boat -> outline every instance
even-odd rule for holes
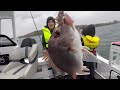
[[[38,46],[35,40],[31,38],[26,38],[23,40],[21,45],[19,44],[19,40],[16,35],[15,22],[14,11],[0,11],[0,79],[56,79],[56,78],[61,75],[55,75],[55,74],[52,68],[49,64],[49,63],[43,61],[42,58],[44,57],[38,57],[38,53],[37,46]],[[98,52],[96,56],[100,61],[100,63],[94,63],[95,70],[94,71],[94,78],[97,79],[120,79],[120,42],[112,42],[111,45],[110,49],[109,60],[103,58]],[[8,37],[7,35],[3,35],[1,32],[1,20],[3,19],[9,19],[12,21],[13,33],[13,38]],[[66,74],[65,72],[64,79],[68,79],[65,76],[68,76],[67,72]],[[26,42],[31,44],[26,44]],[[23,61],[24,59],[24,63]],[[79,76],[81,76],[80,74]],[[26,58],[23,58],[24,57]]]

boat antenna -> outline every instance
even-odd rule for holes
[[[31,16],[35,26],[36,30],[38,33],[39,38],[42,45],[42,39],[41,41],[40,35],[35,22],[31,11],[30,12]]]

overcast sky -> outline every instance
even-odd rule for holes
[[[120,20],[120,11],[64,11],[67,13],[74,19],[76,25],[89,24],[102,23],[109,22],[115,20]],[[32,32],[36,30],[32,19],[29,11],[15,11],[15,20],[16,30],[17,36],[24,35],[30,32]],[[46,20],[48,16],[52,16],[56,17],[58,12],[59,11],[32,11],[32,14],[35,20],[36,26],[37,24],[37,29],[39,30],[44,26],[46,25]],[[2,32],[3,34],[7,34],[8,36],[12,36],[12,32],[10,20],[2,20]]]

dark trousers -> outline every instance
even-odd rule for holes
[[[94,79],[94,62],[84,62],[84,66],[88,66],[86,67],[89,68],[90,71],[90,75],[88,75],[88,78],[93,79]]]

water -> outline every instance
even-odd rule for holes
[[[97,35],[101,38],[101,42],[98,48],[96,49],[99,54],[103,57],[107,59],[109,59],[109,55],[110,47],[112,42],[120,41],[120,23],[116,24],[110,25],[100,27],[96,27],[96,35]],[[40,40],[38,36],[34,36],[36,37],[32,37],[30,38],[34,38],[36,41],[38,45],[38,49],[39,53],[38,57],[41,57],[42,55],[42,46]],[[22,38],[19,39],[20,43],[19,41],[20,44],[23,39],[24,38]]]
[[[109,26],[96,27],[96,35],[97,35],[101,38],[101,42],[99,47],[96,49],[98,53],[102,56],[107,59],[109,59],[109,54],[111,43],[114,42],[120,41],[120,23],[116,23],[118,24],[108,25]]]

